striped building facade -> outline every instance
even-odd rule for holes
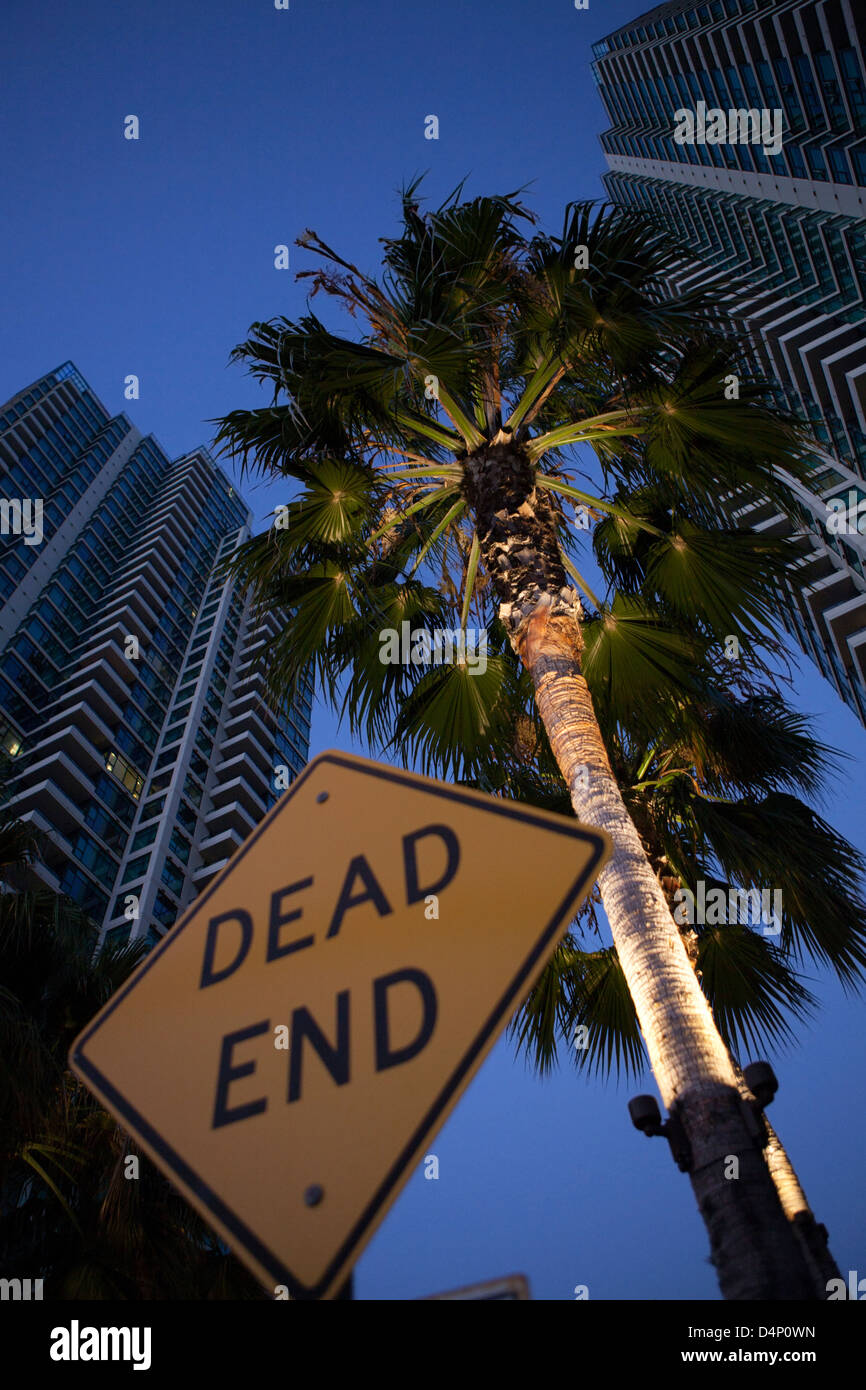
[[[225,563],[251,533],[251,514],[225,474],[203,448],[172,461],[152,436],[143,437],[124,415],[111,417],[70,362],[13,397],[0,412],[0,741],[12,759],[8,813],[28,819],[43,833],[44,861],[33,864],[28,880],[70,895],[112,936],[157,940],[227,861],[307,760],[312,690],[306,685],[290,708],[276,710],[266,695],[260,662],[276,629],[276,617],[257,622]]]
[[[819,446],[809,489],[802,492],[803,536],[783,615],[788,628],[860,719],[866,722],[866,187],[866,6],[853,0],[721,0],[702,4],[676,0],[653,9],[594,45],[596,81],[611,124],[601,139],[609,168],[604,181],[612,202],[659,218],[699,260],[698,269],[684,267],[672,290],[699,280],[746,330],[746,368],[772,383],[777,402],[808,421]],[[743,521],[782,534],[787,523],[757,500],[740,514]],[[694,140],[683,139],[682,111],[695,113]],[[712,112],[725,114],[724,140],[713,137]],[[762,138],[779,112],[780,145]],[[763,127],[740,118],[751,111],[767,120]]]

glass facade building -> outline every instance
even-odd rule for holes
[[[290,706],[278,710],[267,697],[260,661],[277,630],[277,616],[258,621],[224,564],[251,533],[251,514],[223,471],[203,447],[172,461],[152,436],[143,437],[124,414],[112,418],[71,363],[66,363],[0,406],[0,741],[12,759],[8,813],[28,820],[43,833],[43,861],[33,864],[25,881],[68,894],[113,936],[156,941],[226,862],[303,766],[308,755],[312,691],[307,683]]]
[[[594,45],[594,74],[611,125],[601,138],[609,168],[604,183],[613,203],[650,214],[669,228],[699,261],[684,266],[673,293],[699,280],[743,327],[746,369],[771,383],[778,402],[808,422],[819,444],[811,487],[802,493],[803,533],[783,616],[792,633],[856,714],[866,723],[866,283],[866,9],[861,0],[675,0],[649,11]],[[741,512],[742,521],[781,533],[787,524],[758,500]],[[777,119],[781,142],[764,140],[748,113],[759,115],[769,133]],[[683,138],[682,111],[695,114],[694,139]],[[724,123],[712,123],[712,112],[724,113]]]

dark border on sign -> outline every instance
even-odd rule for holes
[[[131,1131],[138,1134],[162,1159],[169,1169],[273,1279],[275,1285],[285,1285],[294,1300],[320,1299],[362,1238],[444,1109],[448,1105],[504,1015],[511,1011],[522,986],[562,923],[571,919],[573,905],[596,875],[608,849],[604,837],[591,829],[519,803],[484,797],[479,793],[395,769],[361,758],[327,751],[312,760],[204,893],[195,899],[182,918],[73,1044],[69,1063],[121,1115]],[[475,806],[479,810],[542,827],[592,847],[591,858],[575,880],[488,1017],[474,1041],[389,1170],[385,1178],[317,1284],[305,1286],[259,1238],[232,1211],[85,1055],[87,1043],[198,913],[225,878],[250,851],[273,820],[283,812],[311,774],[323,763],[330,763],[452,801]]]

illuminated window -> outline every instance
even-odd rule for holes
[[[11,757],[15,757],[21,752],[22,746],[22,739],[10,725],[4,723],[0,728],[0,747]]]
[[[140,796],[144,783],[144,778],[138,774],[133,766],[117,752],[113,751],[106,755],[106,769],[112,773],[131,794],[136,800]]]

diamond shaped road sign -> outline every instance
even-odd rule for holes
[[[332,1298],[485,1056],[547,962],[611,849],[605,834],[562,817],[334,751],[312,760],[223,870],[74,1042],[69,1065],[268,1289],[301,1298]]]

